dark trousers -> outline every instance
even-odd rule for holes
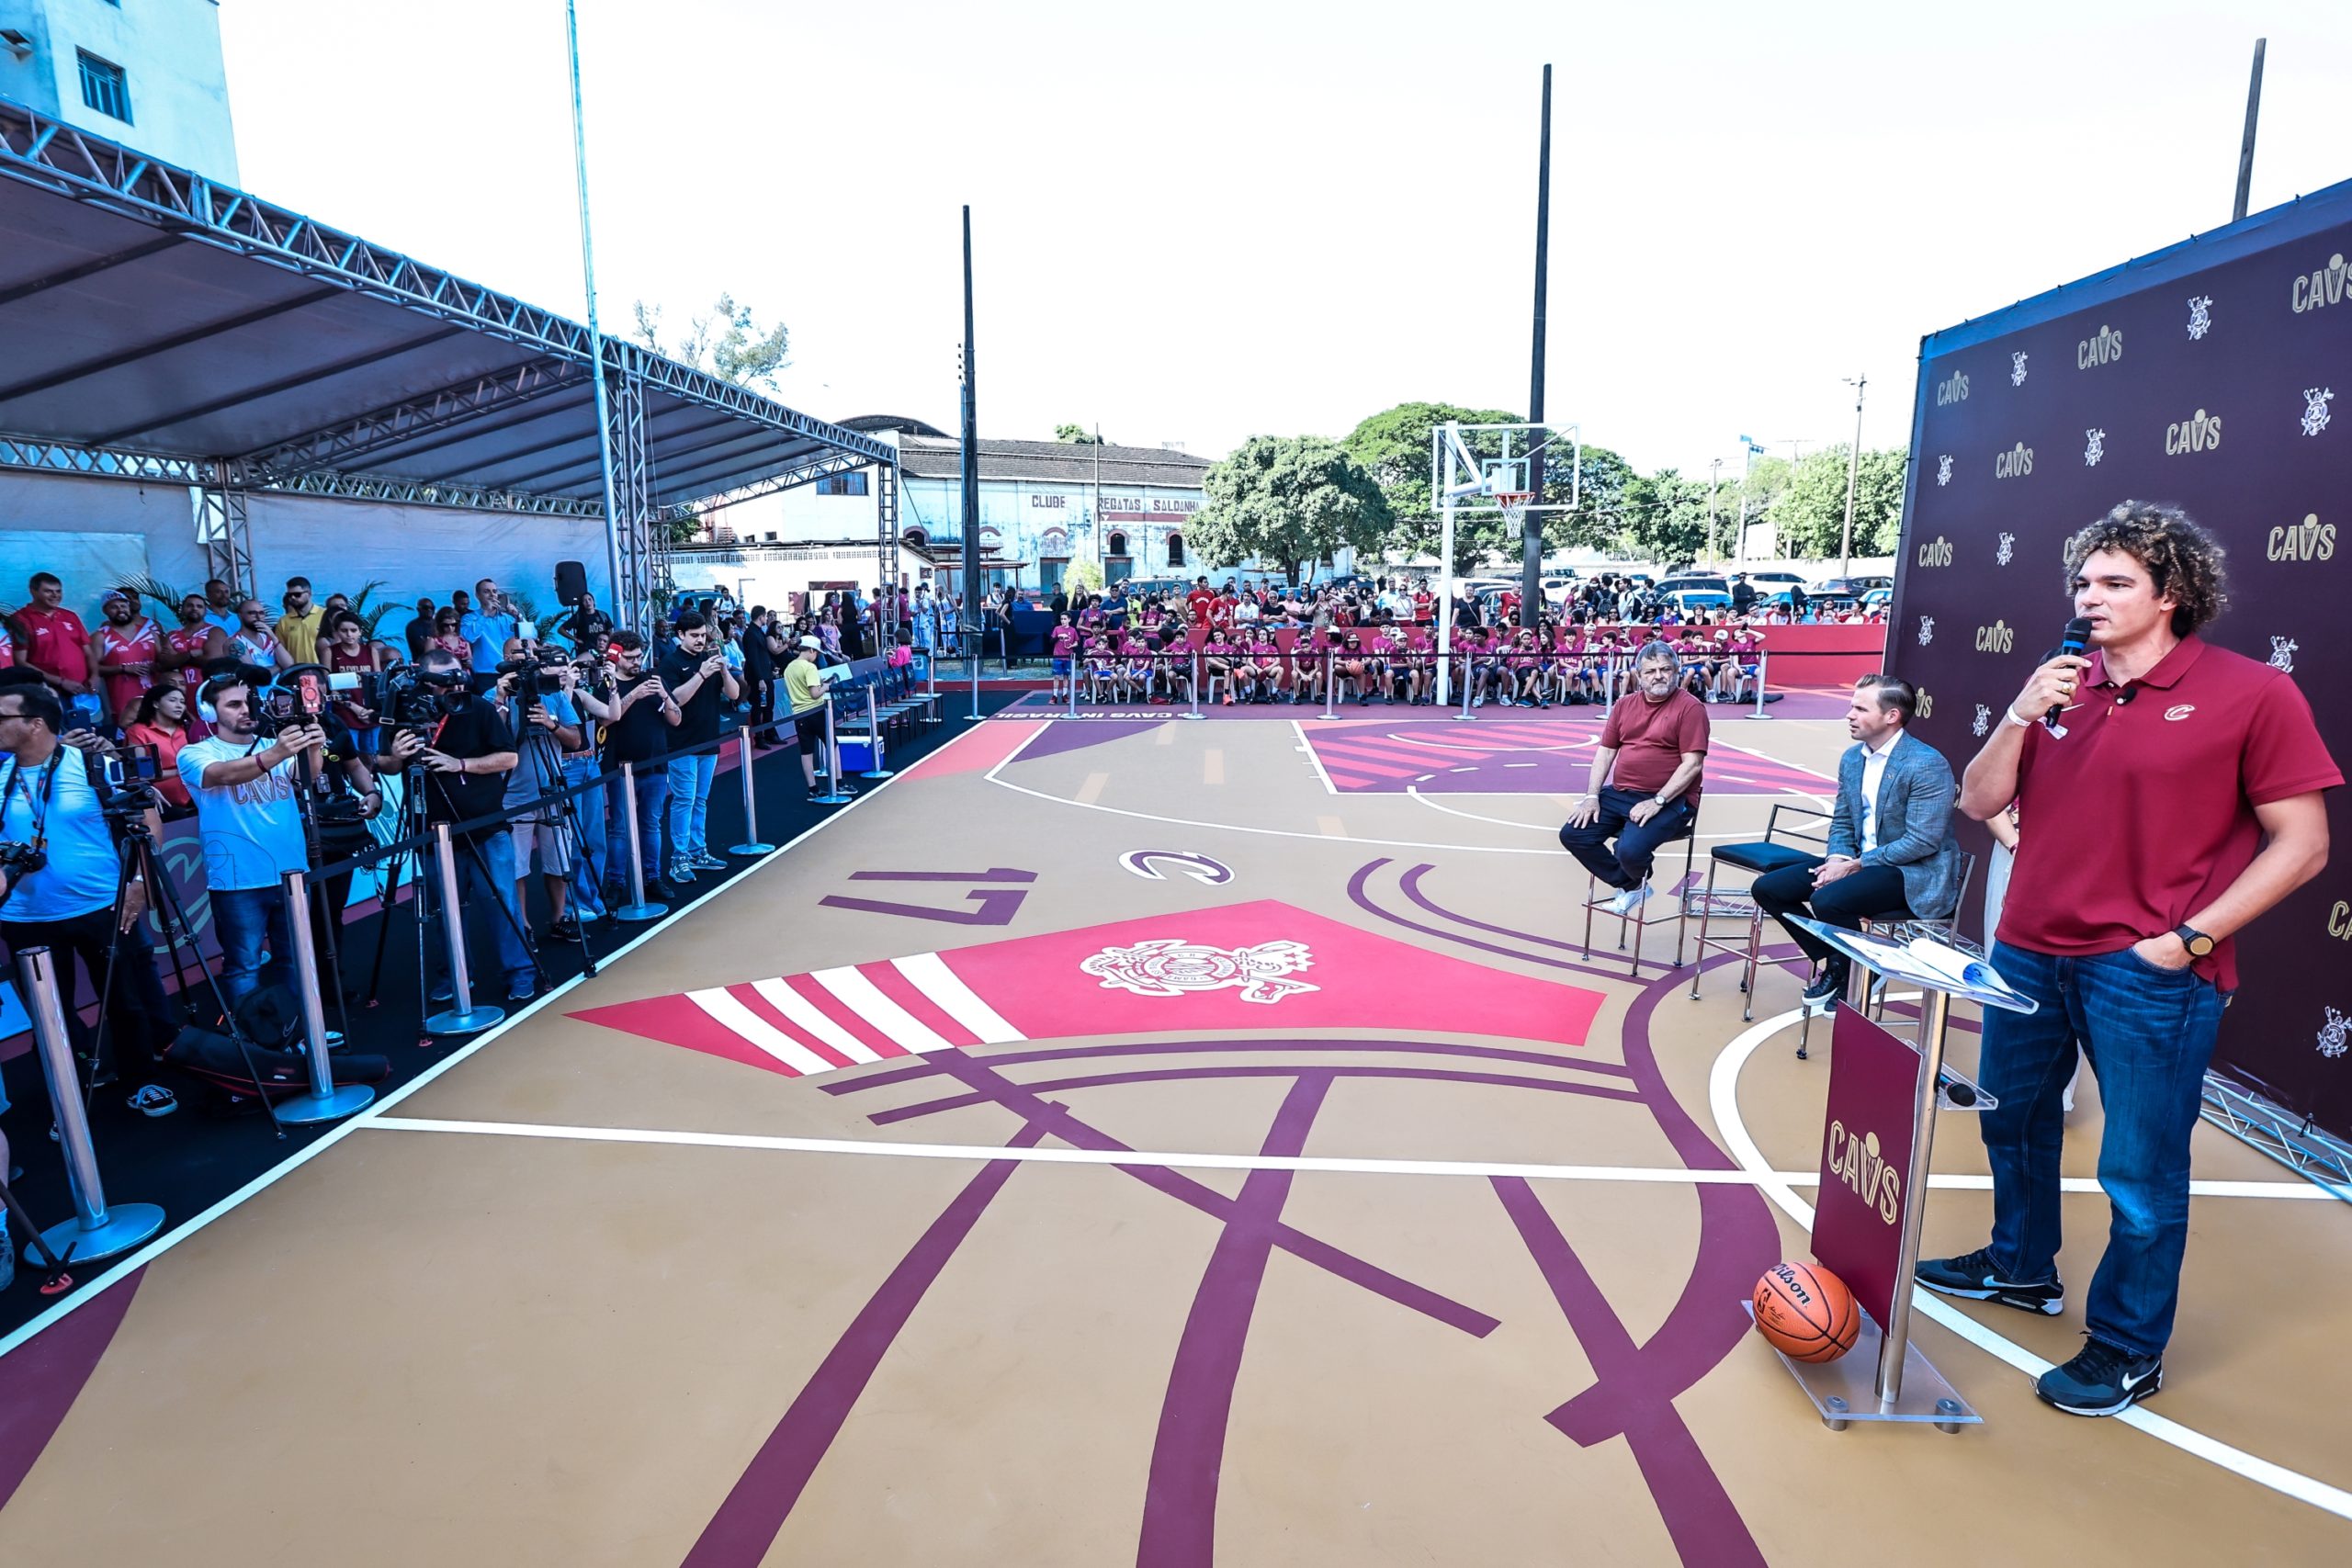
[[[1600,793],[1600,811],[1592,822],[1584,826],[1564,825],[1559,833],[1560,842],[1599,880],[1622,891],[1640,886],[1649,877],[1657,847],[1684,835],[1690,828],[1696,812],[1686,797],[1677,797],[1643,824],[1633,824],[1630,810],[1651,795],[1606,785]]]
[[[105,984],[109,949],[116,949],[113,997],[100,1009],[111,1063],[124,1077],[141,1078],[153,1072],[157,1052],[170,1042],[175,1030],[146,937],[148,923],[143,918],[128,935],[117,935],[115,912],[111,907],[61,920],[0,921],[0,936],[12,956],[31,946],[51,948],[69,1037],[76,1053],[87,1057],[96,1047],[92,1033],[75,1004],[74,963],[77,958],[88,977],[88,993],[95,997]]]
[[[1909,919],[1899,868],[1884,865],[1863,866],[1817,889],[1813,883],[1814,873],[1824,862],[1810,858],[1804,863],[1790,865],[1757,877],[1751,890],[1757,905],[1779,922],[1803,951],[1817,962],[1836,956],[1821,940],[1792,924],[1787,918],[1791,913],[1806,914],[1820,922],[1848,930],[1859,930],[1863,918]]]
[[[765,677],[748,682],[751,705],[748,725],[752,731],[756,741],[764,744],[775,744],[775,682]]]

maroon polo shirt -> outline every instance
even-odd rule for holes
[[[1637,690],[1618,700],[1608,716],[1599,745],[1618,750],[1609,784],[1617,789],[1653,795],[1668,782],[1685,752],[1705,753],[1709,748],[1709,722],[1706,709],[1687,690],[1678,687],[1664,702],[1654,704]],[[1702,780],[1694,780],[1680,796],[1696,807],[1701,795]]]
[[[2025,950],[2066,957],[2110,953],[2172,930],[2219,897],[2246,868],[2261,848],[2256,807],[2344,784],[2319,735],[2306,699],[2285,672],[2190,636],[2141,679],[2117,685],[2095,651],[2076,704],[2063,715],[2063,738],[2038,722],[2028,730],[2018,770],[2019,843],[1997,933],[1998,940]],[[2225,939],[2193,967],[2226,990],[2237,987],[2233,940]]]

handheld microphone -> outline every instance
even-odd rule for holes
[[[2080,656],[2085,652],[2093,626],[2087,618],[2078,616],[2069,621],[2064,630],[2058,654]],[[2045,717],[2045,725],[2054,729],[2059,726],[2064,707],[2063,702],[2052,705]]]

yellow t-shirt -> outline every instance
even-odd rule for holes
[[[796,658],[786,668],[785,683],[792,714],[796,716],[820,705],[829,675],[811,660]]]
[[[318,643],[324,615],[323,606],[314,605],[307,615],[298,616],[290,613],[282,615],[274,627],[276,635],[286,646],[295,663],[312,663],[318,660]]]

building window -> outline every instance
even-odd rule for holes
[[[1125,557],[1128,555],[1127,536],[1123,532],[1114,531],[1108,535],[1106,544],[1106,554],[1112,557]]]
[[[129,124],[133,119],[125,68],[84,51],[77,51],[81,88],[85,106],[96,111]]]
[[[1181,568],[1186,565],[1183,539],[1181,534],[1171,533],[1167,539],[1167,565],[1171,568]]]
[[[816,482],[817,494],[844,496],[865,496],[868,494],[868,475],[863,470],[825,476]]]
[[[921,549],[927,547],[928,542],[926,531],[920,527],[910,527],[903,531],[901,537],[901,544],[908,547]]]
[[[777,540],[778,536],[776,531],[773,530],[765,531],[764,537],[766,541],[773,542]]]

